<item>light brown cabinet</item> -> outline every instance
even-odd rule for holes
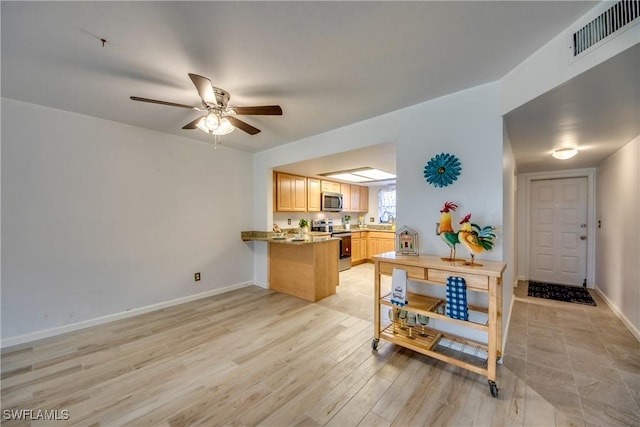
[[[321,211],[321,180],[312,178],[307,178],[307,212],[317,212]]]
[[[341,185],[340,183],[340,193],[342,194],[343,198],[343,212],[351,212],[351,185],[342,183]]]
[[[387,232],[381,232],[369,231],[367,239],[367,259],[372,259],[376,255],[387,252],[395,251],[395,233]]]
[[[357,185],[349,184],[341,184],[340,192],[343,196],[343,212],[368,212],[369,204],[369,188]]]
[[[276,172],[274,181],[275,207],[275,211],[288,212],[307,212],[307,181],[306,177]]]
[[[324,192],[339,193],[343,195],[343,212],[347,213],[368,212],[369,204],[369,188],[352,184],[348,184],[289,174],[282,172],[274,172],[274,211],[283,212],[321,212],[321,194]]]
[[[359,212],[361,212],[365,213],[369,211],[369,187],[359,187],[359,194],[360,192],[359,199]]]
[[[269,242],[269,289],[295,296],[308,301],[314,302],[336,293],[336,287],[339,283],[339,241],[335,240],[314,241],[297,244]]]
[[[360,212],[360,188],[363,188],[362,187],[355,185],[351,185],[350,187],[351,197],[350,202],[351,212]]]
[[[367,247],[367,232],[352,232],[352,264],[358,264],[366,261],[367,257],[366,249]]]
[[[325,180],[321,180],[321,191],[324,192],[341,193],[341,186],[339,182],[329,181]]]

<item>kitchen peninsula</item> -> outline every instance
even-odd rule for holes
[[[336,293],[336,287],[339,282],[339,239],[330,237],[328,233],[315,233],[303,234],[299,239],[292,235],[279,239],[273,237],[274,232],[241,232],[242,241],[263,241],[269,244],[269,289],[295,296],[308,301],[315,302]]]

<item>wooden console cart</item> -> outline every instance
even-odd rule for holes
[[[492,397],[498,397],[498,388],[496,384],[496,364],[502,353],[502,274],[507,265],[498,262],[480,261],[481,265],[469,266],[460,261],[455,262],[443,261],[440,257],[424,255],[417,256],[397,255],[394,251],[373,256],[375,264],[374,325],[373,349],[377,350],[380,338],[415,351],[474,372],[487,377]],[[409,312],[452,323],[459,326],[486,332],[488,337],[488,343],[482,343],[431,328],[424,328],[417,324],[415,328],[400,328],[381,314],[381,307],[398,308],[391,303],[389,294],[381,295],[381,275],[391,276],[394,268],[406,270],[409,280],[446,286],[447,278],[451,276],[464,277],[468,292],[488,293],[488,307],[469,306],[470,310],[484,312],[488,318],[487,323],[475,323],[471,321],[454,319],[443,314],[445,299],[409,292],[407,296],[408,304],[401,308]],[[480,353],[482,357],[476,357]]]

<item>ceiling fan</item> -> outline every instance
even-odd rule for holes
[[[228,105],[230,95],[227,91],[213,86],[208,78],[196,74],[188,73],[202,100],[203,107],[198,107],[182,104],[133,96],[129,97],[131,100],[165,105],[200,111],[206,113],[185,125],[181,129],[199,129],[206,133],[219,136],[228,134],[238,128],[251,135],[258,134],[260,130],[237,118],[236,115],[282,115],[282,109],[279,105],[243,107],[232,107]]]

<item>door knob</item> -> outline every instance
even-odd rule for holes
[[[583,235],[581,236],[580,237],[581,240],[586,240],[587,238],[587,236],[585,235]]]
[[[580,228],[586,228],[587,224],[583,223],[581,225],[580,223]]]

